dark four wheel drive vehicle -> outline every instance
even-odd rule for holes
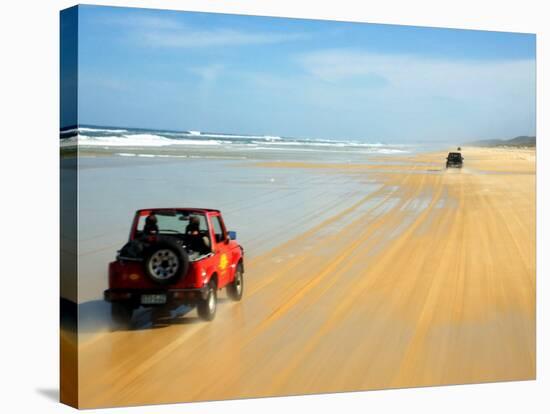
[[[460,152],[450,152],[447,157],[446,162],[446,168],[454,167],[458,168],[462,168],[464,159],[461,154]]]
[[[212,320],[216,312],[218,289],[226,288],[229,299],[237,301],[241,299],[243,292],[244,255],[243,248],[235,241],[236,233],[226,230],[220,211],[211,209],[179,208],[167,209],[159,208],[138,210],[135,215],[130,233],[129,240],[118,252],[116,260],[109,264],[109,288],[104,293],[105,300],[111,303],[111,314],[114,322],[119,326],[128,326],[132,318],[133,311],[139,307],[161,307],[173,309],[185,304],[196,306],[200,317],[205,320]]]

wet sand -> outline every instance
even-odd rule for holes
[[[363,172],[380,185],[344,205],[333,209],[315,225],[283,242],[245,257],[245,295],[240,303],[229,302],[222,292],[216,320],[209,323],[198,321],[195,310],[157,317],[131,331],[100,332],[79,343],[79,406],[83,408],[345,391],[528,379],[535,379],[535,162],[533,150],[487,149],[464,148],[465,168],[446,171],[443,167],[444,153],[391,157],[392,165],[357,165],[287,162],[256,163],[257,168],[293,170],[306,175],[310,169],[345,177]],[[137,319],[152,317],[144,312]]]
[[[324,169],[309,170],[258,166],[255,162],[239,160],[111,157],[80,157],[79,163],[78,301],[82,310],[103,305],[102,299],[107,280],[107,264],[114,259],[116,252],[127,240],[132,218],[137,209],[155,207],[204,207],[220,209],[229,230],[235,230],[239,241],[245,248],[249,257],[262,253],[302,233],[380,186],[373,177],[356,172],[340,174]]]

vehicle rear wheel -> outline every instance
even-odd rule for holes
[[[200,318],[206,321],[210,321],[214,319],[216,313],[217,303],[217,289],[214,283],[211,282],[209,285],[208,292],[205,299],[200,299],[197,308],[198,314]]]
[[[113,322],[116,329],[128,329],[131,325],[132,318],[133,314],[133,308],[131,305],[115,302],[111,302],[111,317]]]
[[[239,263],[236,270],[235,274],[234,281],[226,287],[228,297],[234,301],[240,301],[242,297],[243,293],[243,268],[241,263]]]

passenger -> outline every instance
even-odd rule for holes
[[[154,235],[158,234],[159,230],[157,223],[157,219],[155,214],[152,212],[146,217],[145,222],[145,224],[143,230],[143,235],[147,236]]]
[[[200,221],[198,217],[196,216],[191,216],[189,219],[189,223],[186,228],[186,234],[189,235],[194,235],[199,234],[200,226]]]

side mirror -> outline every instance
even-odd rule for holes
[[[237,233],[234,231],[228,231],[229,239],[232,240],[236,240],[237,236]]]

